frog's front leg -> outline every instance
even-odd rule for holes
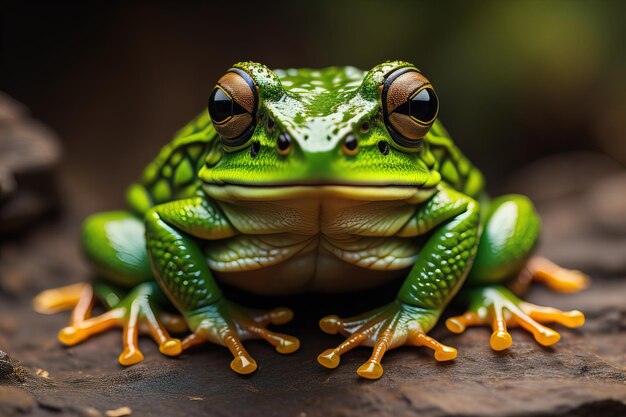
[[[532,204],[526,197],[519,195],[501,196],[491,202],[486,213],[486,226],[479,245],[477,254],[466,284],[460,297],[469,304],[468,311],[462,315],[450,318],[445,322],[449,330],[456,333],[462,333],[469,326],[483,325],[490,326],[493,331],[490,340],[491,348],[498,351],[509,348],[512,344],[512,338],[508,331],[508,327],[519,326],[531,333],[537,342],[546,347],[560,341],[560,334],[541,323],[557,323],[570,327],[578,327],[584,324],[584,315],[576,310],[563,312],[555,308],[540,306],[523,301],[503,285],[518,275],[518,279],[512,282],[513,287],[525,287],[532,280],[538,280],[559,292],[570,292],[582,289],[587,285],[588,279],[583,273],[562,268],[546,259],[537,257],[529,257],[539,235],[539,219]]]
[[[240,341],[260,337],[273,345],[279,353],[290,353],[299,349],[299,341],[294,337],[269,331],[265,328],[269,323],[282,324],[290,321],[294,314],[288,308],[278,308],[268,312],[248,309],[225,300],[211,273],[197,239],[220,239],[233,236],[236,232],[215,206],[201,197],[171,202],[154,207],[146,214],[146,235],[148,252],[157,280],[175,306],[184,316],[193,333],[183,341],[183,349],[207,341],[228,347],[234,357],[230,367],[236,372],[246,374],[253,372],[257,366]]]
[[[352,318],[342,320],[335,316],[324,317],[320,322],[320,327],[327,333],[340,333],[349,337],[335,349],[326,350],[318,358],[318,363],[331,369],[339,365],[340,355],[359,345],[373,346],[373,352],[369,360],[356,370],[360,376],[372,379],[381,378],[383,371],[380,361],[386,351],[405,344],[427,346],[435,351],[435,359],[442,361],[454,359],[457,353],[455,349],[444,345],[426,335],[436,323],[443,309],[462,284],[476,251],[479,232],[479,207],[478,202],[442,184],[435,195],[418,209],[414,217],[400,234],[404,236],[414,236],[432,233],[394,301],[386,306]]]

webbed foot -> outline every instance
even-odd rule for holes
[[[532,334],[537,342],[545,346],[553,345],[560,340],[560,335],[552,329],[542,325],[541,323],[559,323],[571,328],[583,326],[585,319],[583,313],[577,310],[565,312],[554,308],[540,306],[522,301],[507,289],[500,286],[489,286],[471,290],[469,294],[470,306],[465,314],[447,319],[446,325],[449,330],[455,333],[463,333],[468,326],[486,325],[491,326],[493,330],[490,340],[491,348],[497,351],[509,348],[512,344],[512,337],[506,328],[516,326],[520,326]]]
[[[235,358],[231,363],[231,369],[240,374],[250,374],[257,369],[256,361],[251,357],[242,344],[242,340],[257,339],[263,339],[275,347],[276,351],[283,354],[295,352],[300,346],[299,340],[295,337],[271,331],[265,328],[269,323],[277,325],[284,324],[293,319],[293,313],[290,309],[282,307],[267,311],[249,309],[222,299],[216,303],[187,315],[187,321],[194,332],[183,340],[182,345],[183,349],[205,342],[211,342],[227,347]]]
[[[59,332],[58,337],[63,344],[70,346],[77,344],[96,334],[103,332],[113,327],[122,327],[124,349],[119,358],[120,364],[127,366],[140,362],[145,358],[138,347],[138,336],[140,332],[149,334],[159,346],[160,353],[170,356],[179,355],[182,351],[181,340],[170,337],[168,330],[179,332],[186,330],[186,326],[182,317],[171,315],[160,311],[154,301],[158,287],[155,283],[145,283],[137,286],[124,298],[120,300],[119,296],[107,287],[103,295],[106,304],[113,306],[110,310],[96,317],[89,317],[95,301],[93,286],[86,284],[75,284],[70,286],[44,291],[37,296],[33,302],[36,311],[47,314],[74,307],[69,325]]]
[[[327,350],[318,356],[318,362],[328,368],[336,368],[339,364],[341,355],[356,347],[361,345],[373,347],[373,352],[369,360],[358,368],[357,374],[367,379],[379,379],[383,374],[383,369],[380,363],[386,351],[404,345],[425,346],[435,350],[435,359],[439,361],[448,361],[456,358],[457,354],[456,349],[442,344],[425,334],[434,324],[438,315],[431,311],[407,305],[399,301],[394,301],[388,305],[352,318],[342,319],[334,315],[328,316],[322,319],[319,324],[323,331],[330,334],[335,334],[339,333],[348,338],[336,348]]]

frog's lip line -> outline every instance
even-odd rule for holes
[[[353,200],[374,201],[393,201],[422,202],[434,193],[435,187],[426,188],[413,185],[376,185],[354,184],[333,184],[323,183],[321,184],[300,184],[266,185],[214,184],[205,184],[203,188],[209,196],[221,201],[268,201],[287,200],[305,197],[339,197]]]

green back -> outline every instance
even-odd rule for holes
[[[144,214],[148,209],[155,205],[192,196],[199,192],[200,184],[197,174],[207,159],[211,158],[215,153],[221,154],[221,146],[206,110],[199,116],[175,134],[174,139],[163,148],[155,159],[146,167],[139,181],[131,186],[128,192],[127,199],[132,209],[140,214]]]
[[[433,170],[438,171],[441,175],[443,180],[465,194],[475,198],[479,197],[484,190],[484,178],[482,174],[459,149],[454,143],[445,129],[439,120],[437,120],[425,138],[424,147],[421,152],[421,157],[429,166]]]

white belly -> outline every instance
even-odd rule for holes
[[[310,252],[310,253],[295,256],[284,262],[272,265],[265,268],[253,270],[227,272],[223,271],[215,271],[217,278],[221,281],[245,290],[262,295],[284,295],[313,292],[349,292],[372,288],[402,277],[406,277],[408,269],[394,270],[376,270],[362,268],[340,260],[331,254]]]
[[[407,236],[406,227],[416,210],[415,201],[399,200],[366,201],[334,195],[321,194],[275,201],[232,201],[219,203],[225,215],[240,234],[229,239],[205,242],[205,251],[209,265],[219,279],[230,284],[259,294],[276,295],[304,292],[349,292],[374,287],[405,275],[418,256],[421,244],[412,236]]]

